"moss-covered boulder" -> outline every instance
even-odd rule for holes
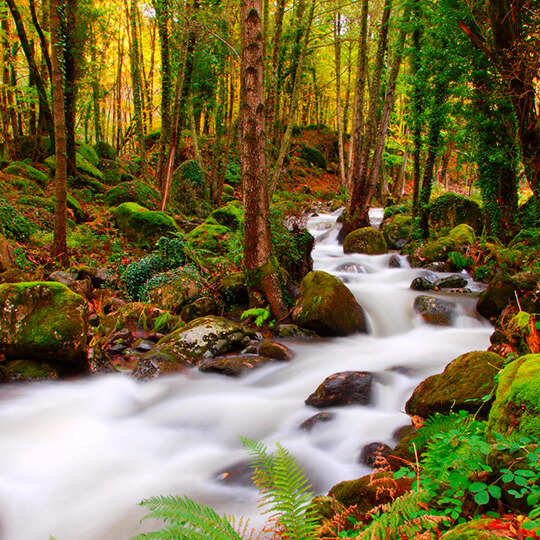
[[[527,436],[535,440],[540,440],[540,354],[529,354],[521,357],[507,365],[500,374],[495,401],[490,411],[488,427],[494,431],[505,434],[517,434]]]
[[[213,211],[209,216],[212,218],[219,224],[227,227],[234,231],[241,230],[243,223],[243,209],[238,201],[230,201],[224,206]]]
[[[228,226],[220,225],[214,218],[209,217],[205,222],[198,226],[187,234],[186,237],[193,247],[200,251],[207,252],[212,255],[224,255],[229,252],[230,246],[231,230]]]
[[[456,226],[448,233],[448,237],[454,241],[456,245],[474,244],[476,238],[475,231],[470,225],[463,223]]]
[[[3,171],[9,174],[19,175],[23,175],[30,179],[34,181],[41,187],[46,187],[51,181],[48,175],[41,171],[37,169],[31,165],[24,162],[13,162]]]
[[[413,267],[424,266],[440,261],[446,261],[450,252],[456,249],[456,243],[449,237],[440,237],[439,239],[426,242],[410,257],[410,262]]]
[[[500,275],[493,278],[486,289],[479,296],[476,308],[481,315],[490,320],[494,320],[501,315],[502,311],[506,308],[510,301],[514,301],[517,287],[513,280],[508,276]]]
[[[48,282],[25,282],[0,285],[0,352],[13,359],[19,358],[59,362],[82,361],[86,356],[88,317],[88,305],[86,300],[60,283]]]
[[[101,171],[94,165],[83,156],[77,152],[76,155],[76,168],[83,173],[99,180],[103,180],[103,175]],[[56,158],[53,154],[53,156],[48,157],[45,161],[50,168],[54,171],[56,171]]]
[[[415,299],[413,306],[414,311],[420,315],[425,322],[432,325],[445,326],[450,326],[452,323],[455,315],[456,305],[453,303],[429,296],[421,295]]]
[[[208,293],[203,294],[187,302],[180,313],[181,320],[188,323],[198,318],[210,315],[216,315],[222,312],[222,306],[218,299]]]
[[[371,255],[383,254],[387,253],[388,249],[386,242],[382,233],[370,227],[365,227],[351,232],[346,237],[343,244],[344,253],[363,253]]]
[[[260,366],[273,361],[269,358],[255,355],[231,355],[212,359],[204,360],[199,366],[199,370],[203,372],[219,373],[220,374],[231,377],[238,377]]]
[[[464,354],[449,363],[444,372],[427,378],[414,391],[404,410],[411,416],[416,415],[426,418],[436,413],[447,414],[451,411],[465,410],[472,413],[478,413],[482,419],[487,417],[493,398],[486,399],[486,396],[493,394],[497,385],[496,376],[504,364],[504,359],[496,353],[484,351],[478,351]]]
[[[20,359],[0,364],[0,368],[3,368],[0,377],[0,382],[22,382],[37,381],[47,379],[59,379],[59,374],[58,369],[50,364],[40,361]]]
[[[98,168],[102,171],[103,175],[103,181],[105,185],[111,186],[115,186],[122,182],[123,178],[123,170],[119,162],[115,160],[110,160],[101,158],[99,161],[99,165]],[[126,200],[121,202],[127,202]]]
[[[127,239],[139,245],[140,247],[151,248],[155,246],[158,239],[163,236],[171,236],[178,232],[178,227],[174,219],[164,212],[156,211],[151,211],[135,203],[128,202],[120,205],[112,211],[114,217],[119,230],[125,235]]]
[[[177,314],[180,313],[184,305],[196,296],[201,293],[204,283],[202,278],[198,272],[192,269],[186,268],[181,268],[167,272],[159,273],[148,280],[141,296],[143,301],[146,301],[158,307],[172,312]]]
[[[249,295],[245,276],[243,272],[235,272],[224,276],[219,285],[219,291],[226,305],[231,306],[241,306],[249,304]]]
[[[86,144],[82,144],[77,147],[77,153],[86,159],[89,163],[95,167],[99,166],[100,159],[95,149],[91,146]]]
[[[104,141],[97,141],[93,148],[100,159],[101,158],[111,160],[116,160],[117,156],[116,150],[108,143]]]
[[[300,327],[315,331],[318,335],[327,336],[342,336],[357,332],[366,332],[367,328],[364,311],[348,288],[336,277],[322,271],[312,271],[305,276],[301,284],[299,297],[294,307],[292,314],[293,322]]]
[[[137,180],[127,182],[123,182],[109,189],[104,195],[103,200],[108,206],[117,206],[126,202],[131,202],[139,204],[149,209],[157,209],[159,204],[160,196],[158,191],[144,182]]]
[[[481,235],[484,224],[484,216],[480,205],[473,200],[463,196],[448,192],[434,199],[428,207],[429,225],[437,234],[446,234],[456,226],[463,223],[470,225],[474,230],[477,235]]]
[[[385,239],[387,245],[389,249],[398,250],[402,248],[406,243],[410,233],[412,225],[412,216],[403,214],[396,214],[383,222],[381,226],[381,231]]]

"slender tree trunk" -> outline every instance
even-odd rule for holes
[[[92,91],[92,107],[94,130],[94,138],[96,142],[103,140],[103,137],[101,121],[101,96],[99,78],[99,68],[97,58],[96,46],[94,41],[91,46],[91,58],[93,69],[93,73],[91,85]]]
[[[40,24],[36,13],[35,4],[35,0],[30,0],[29,3],[32,21],[38,35],[40,43],[42,55],[46,63],[48,72],[49,78],[51,78],[51,62],[48,50],[48,44]]]
[[[342,186],[345,186],[347,181],[346,177],[344,151],[344,140],[343,135],[342,112],[341,89],[341,9],[340,0],[338,0],[338,8],[334,18],[334,32],[335,54],[336,89],[336,109],[337,119],[336,117],[338,136],[339,168],[340,174],[340,182]]]
[[[140,58],[139,49],[139,39],[137,29],[138,0],[130,0],[129,18],[131,37],[131,49],[130,53],[131,67],[132,87],[134,107],[134,117],[136,128],[136,133],[141,162],[142,176],[147,182],[149,178],[149,172],[146,148],[145,136],[143,120],[143,112],[141,79],[139,59]]]
[[[63,266],[67,265],[68,261],[66,226],[67,228],[67,150],[64,85],[65,84],[62,66],[63,62],[63,51],[61,33],[61,23],[59,11],[59,0],[50,0],[51,59],[52,77],[51,81],[52,87],[54,118],[54,127],[56,144],[55,149],[56,164],[55,179],[55,211],[54,238],[51,256],[60,260]]]
[[[264,73],[263,50],[261,27],[261,0],[241,0],[241,13],[242,56],[241,65],[241,151],[242,181],[244,196],[244,264],[251,305],[260,305],[267,301],[275,318],[280,320],[286,317],[287,313],[280,286],[272,260],[272,246],[270,226],[266,156],[265,110],[264,105]]]

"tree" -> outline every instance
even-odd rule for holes
[[[242,0],[241,5],[242,36],[241,63],[241,122],[240,145],[243,193],[244,193],[244,264],[251,305],[260,305],[267,301],[275,318],[283,319],[287,313],[272,257],[272,247],[269,217],[268,182],[266,160],[266,149],[263,51],[261,15],[262,5],[261,0]]]

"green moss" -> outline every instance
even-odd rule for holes
[[[520,207],[519,212],[519,218],[522,225],[527,228],[537,229],[540,228],[540,199],[533,195]]]
[[[193,185],[197,187],[204,187],[204,175],[200,165],[197,160],[191,159],[193,160],[188,160],[182,163],[178,169],[175,174],[176,177]]]
[[[412,225],[412,216],[403,214],[396,214],[382,223],[381,230],[387,244],[390,249],[400,249],[405,245],[410,233]]]
[[[243,215],[243,210],[238,201],[231,201],[224,206],[213,211],[210,215],[216,222],[235,231],[242,230],[244,216]]]
[[[423,262],[445,261],[447,258],[450,252],[456,248],[454,240],[445,236],[436,240],[425,243],[421,248],[418,253]]]
[[[447,236],[460,245],[465,244],[472,244],[475,242],[476,238],[474,230],[472,227],[466,224],[460,224],[452,229]]]
[[[164,212],[157,212],[151,211],[135,203],[130,202],[126,202],[115,208],[112,212],[119,228],[129,240],[134,242],[143,247],[153,247],[157,241],[161,236],[171,235],[178,232],[178,227],[174,219]]]
[[[99,157],[94,148],[88,145],[84,144],[77,147],[77,153],[80,155],[94,167],[98,167],[99,163]]]
[[[116,151],[111,145],[104,141],[97,141],[93,148],[100,159],[101,158],[113,161],[117,159]]]
[[[0,199],[0,225],[3,232],[6,237],[17,241],[26,242],[29,238],[32,232],[32,226],[20,212],[13,207],[4,199]]]
[[[363,253],[372,255],[379,254],[385,254],[388,250],[386,242],[382,233],[370,227],[367,227],[358,229],[348,234],[344,241],[343,247],[344,253]]]
[[[103,179],[103,175],[101,171],[84,157],[78,153],[76,155],[76,165],[77,169],[86,174],[97,179],[101,180]],[[56,156],[51,156],[45,159],[45,161],[54,172],[56,169]]]
[[[484,224],[484,219],[483,212],[479,205],[473,200],[451,192],[448,192],[432,200],[434,201],[427,208],[429,222],[429,226],[438,233],[447,233],[456,226],[462,223],[466,223],[472,227],[477,235],[481,235]]]
[[[216,254],[222,255],[228,252],[230,239],[231,229],[218,223],[214,218],[210,217],[203,223],[186,235],[186,237],[195,249]]]
[[[393,205],[387,207],[384,209],[383,220],[384,221],[396,215],[401,214],[410,214],[411,210],[409,206],[405,205]]]
[[[540,354],[531,354],[523,356],[509,364],[500,374],[499,382],[496,399],[490,414],[488,427],[494,431],[502,433],[525,435],[540,440]]]
[[[123,203],[131,202],[136,203],[151,209],[157,209],[160,198],[159,192],[154,188],[139,180],[135,180],[128,182],[123,182],[109,189],[102,199],[108,206],[117,206]]]
[[[46,379],[58,379],[58,370],[46,363],[29,360],[13,360],[15,361],[7,362],[1,366],[5,369],[7,381],[32,381]]]
[[[120,164],[116,161],[101,158],[99,162],[99,168],[103,174],[103,179],[104,183],[110,186],[115,186],[121,182],[122,182],[122,169]]]
[[[302,145],[301,150],[301,156],[303,160],[312,165],[321,169],[325,170],[327,165],[326,159],[322,153],[317,149],[306,145]]]
[[[24,162],[15,162],[6,168],[4,172],[17,175],[22,173],[30,179],[35,181],[42,187],[46,187],[51,181],[49,176],[30,165]]]

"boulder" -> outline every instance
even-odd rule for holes
[[[241,351],[245,347],[255,338],[254,332],[242,325],[224,318],[215,316],[208,316],[196,319],[183,327],[162,338],[157,344],[152,353],[164,353],[181,361],[186,362],[192,365],[197,365],[202,362],[203,358],[215,358],[231,352]]]
[[[488,428],[499,433],[526,436],[536,440],[540,440],[540,354],[530,354],[521,357],[507,365],[500,373],[495,402],[494,402],[489,415]]]
[[[237,231],[241,229],[243,225],[243,209],[238,201],[232,201],[213,211],[210,215],[217,223],[226,227],[234,231]]]
[[[110,160],[117,160],[117,155],[116,150],[108,143],[104,141],[97,141],[93,148],[99,158]]]
[[[305,401],[306,404],[314,407],[321,408],[331,406],[340,406],[352,404],[367,405],[370,403],[372,395],[373,374],[367,372],[347,371],[334,374],[326,378],[319,386]]]
[[[274,329],[274,333],[281,338],[285,338],[299,340],[309,340],[317,337],[315,333],[309,330],[301,328],[296,325],[292,324],[279,324]]]
[[[493,393],[497,385],[496,376],[504,364],[504,359],[496,353],[484,351],[477,351],[461,355],[448,364],[443,373],[437,374],[427,378],[416,388],[407,403],[405,409],[406,413],[412,416],[417,415],[424,418],[432,416],[436,413],[447,414],[451,411],[464,410],[474,414],[478,413],[481,418],[486,418],[494,396],[485,399]]]
[[[86,300],[60,283],[48,282],[24,282],[0,285],[0,352],[13,359],[23,358],[27,359],[60,362],[79,362],[86,359],[88,319],[88,305]]]
[[[174,219],[164,212],[157,212],[151,211],[135,203],[128,202],[120,205],[113,210],[113,214],[117,225],[120,231],[125,235],[128,240],[137,243],[140,247],[153,248],[160,237],[171,235],[179,231]]]
[[[456,226],[448,233],[448,237],[452,239],[457,245],[469,245],[474,243],[476,239],[475,231],[471,226],[464,223],[461,224]]]
[[[199,370],[203,372],[213,372],[222,374],[227,376],[236,377],[240,376],[244,373],[271,361],[271,359],[255,355],[232,355],[213,359],[205,360],[199,365]]]
[[[441,237],[438,239],[424,243],[411,258],[411,266],[424,266],[430,263],[446,261],[449,253],[455,249],[455,244],[453,240],[448,237]]]
[[[393,451],[387,444],[380,442],[374,442],[366,445],[361,449],[360,462],[372,468],[384,468],[387,464],[387,459]]]
[[[159,204],[160,196],[159,192],[154,188],[139,180],[134,180],[127,182],[122,182],[108,190],[103,197],[104,203],[110,206],[117,206],[127,202],[136,203],[146,208],[153,210],[157,209]]]
[[[102,172],[82,155],[78,151],[76,154],[76,168],[84,174],[99,180],[103,180],[103,176]],[[56,171],[56,157],[53,155],[44,160],[50,168],[54,171]]]
[[[218,314],[221,310],[220,305],[216,299],[209,294],[204,294],[188,302],[182,309],[180,316],[185,323],[188,323],[197,318]]]
[[[5,173],[17,175],[21,175],[21,174],[34,181],[41,187],[47,187],[50,182],[50,179],[48,175],[28,164],[27,163],[18,161],[19,162],[14,162],[10,165],[4,170]]]
[[[406,243],[412,227],[412,215],[396,214],[383,222],[381,226],[381,231],[385,239],[388,248],[394,250],[398,250],[404,247]]]
[[[226,304],[230,306],[245,305],[249,304],[249,296],[245,276],[243,272],[238,272],[234,273],[231,273],[223,277],[219,286],[219,290]]]
[[[187,234],[186,237],[195,249],[207,251],[214,255],[224,255],[229,252],[230,248],[231,229],[218,223],[214,218],[210,217],[201,224]]]
[[[515,299],[515,294],[517,287],[513,280],[509,277],[500,275],[493,278],[486,289],[479,296],[476,308],[481,315],[489,320],[493,320],[500,316],[502,312],[507,306],[510,301]]]
[[[348,288],[336,277],[322,271],[312,271],[301,281],[300,293],[292,313],[293,322],[300,327],[312,330],[321,336],[344,336],[356,332],[366,332],[367,328],[364,311]]]
[[[468,283],[466,279],[461,276],[457,275],[452,275],[436,280],[434,284],[435,288],[439,290],[442,289],[462,289],[466,287]]]
[[[387,253],[388,249],[386,242],[382,233],[370,227],[365,227],[351,232],[346,237],[343,244],[344,253],[363,253],[371,255],[383,254]]]
[[[280,343],[273,341],[263,341],[259,346],[258,351],[259,355],[270,358],[274,360],[283,361],[290,361],[293,359],[294,355],[293,351],[286,346]]]
[[[434,199],[427,208],[429,225],[437,234],[446,234],[457,226],[463,223],[468,225],[473,228],[476,235],[481,235],[484,224],[484,216],[480,205],[473,200],[456,194],[448,192]]]
[[[82,144],[77,147],[77,153],[79,154],[95,167],[99,167],[99,157],[97,153],[94,148],[86,144]]]
[[[417,291],[430,291],[435,290],[435,282],[431,280],[426,277],[421,276],[416,278],[411,282],[410,289]]]
[[[426,323],[434,325],[445,326],[451,325],[455,314],[455,305],[454,303],[441,300],[429,296],[421,295],[415,299],[413,307],[414,311],[419,314]]]
[[[191,367],[188,361],[183,357],[179,355],[165,351],[154,349],[141,357],[131,373],[132,376],[143,381],[154,379],[160,376],[175,373]]]
[[[326,412],[322,412],[314,415],[310,417],[300,424],[300,429],[304,429],[309,431],[317,425],[321,423],[327,422],[333,419],[336,416],[332,413]]]
[[[37,381],[47,379],[59,379],[58,369],[47,363],[40,361],[20,359],[10,361],[0,364],[2,371],[0,375],[0,382],[22,382]]]

